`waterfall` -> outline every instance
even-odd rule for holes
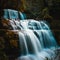
[[[19,12],[21,17],[21,20],[24,20],[26,16],[25,15],[24,13]]]
[[[22,20],[26,19],[26,14],[23,12],[19,12],[15,10],[9,9],[4,9],[4,13],[3,17],[6,19],[16,19],[14,20],[18,19]]]
[[[50,26],[48,26],[46,21],[37,21],[32,19],[30,20],[23,20],[19,21],[15,20],[9,20],[11,25],[13,29],[14,30],[18,30],[19,41],[20,47],[20,53],[21,51],[20,56],[18,59],[21,60],[46,60],[50,59],[51,60],[51,57],[52,59],[55,55],[54,49],[58,46],[57,45],[55,38],[54,38],[52,33],[49,27]]]

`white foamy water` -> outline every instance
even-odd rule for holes
[[[57,44],[55,38],[54,38],[52,33],[49,27],[46,22],[42,21],[28,20],[14,21],[16,20],[10,20],[10,23],[14,31],[15,30],[19,30],[18,33],[19,39],[20,49],[20,53],[21,51],[19,58],[17,59],[22,60],[48,60],[49,59],[50,60],[54,58],[55,57],[55,53],[54,50],[57,46]]]

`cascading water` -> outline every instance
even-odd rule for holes
[[[26,19],[26,14],[23,12],[19,12],[15,10],[9,9],[4,9],[4,13],[3,17],[6,19],[16,19],[14,20],[18,19],[22,20]]]
[[[46,23],[45,21],[41,21],[29,20],[23,20],[19,21],[15,20],[9,20],[11,25],[13,28],[13,30],[20,30],[22,31],[18,31],[19,38],[20,50],[21,54],[20,52],[20,57],[17,59],[24,60],[46,60],[50,59],[51,60],[51,58],[55,56],[55,54],[54,50],[57,46],[57,44],[55,40],[49,27]]]

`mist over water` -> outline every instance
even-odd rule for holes
[[[30,20],[23,20],[19,21],[15,20],[9,20],[11,25],[13,29],[14,30],[18,30],[19,41],[20,47],[20,53],[21,51],[19,58],[17,59],[22,60],[52,60],[50,59],[55,60],[53,59],[55,56],[55,52],[54,51],[57,46],[56,40],[55,39],[49,27],[50,26],[48,26],[46,21],[37,21],[32,19]]]

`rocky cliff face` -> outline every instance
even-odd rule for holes
[[[13,31],[11,26],[8,20],[2,19],[0,22],[0,60],[13,60],[18,56],[19,56],[19,42],[18,44],[19,40],[18,42],[18,36],[17,31]],[[12,58],[13,59],[11,59],[11,58]]]

